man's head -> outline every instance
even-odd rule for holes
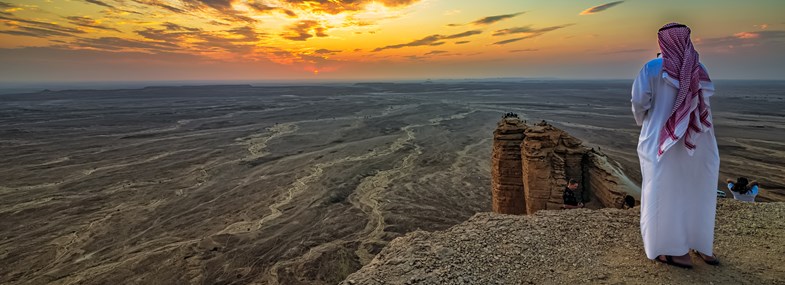
[[[572,179],[570,179],[567,186],[570,190],[576,190],[578,187],[578,182],[576,180]]]
[[[685,25],[677,23],[668,23],[658,30],[658,41],[662,54],[664,58],[670,58],[677,57],[681,58],[686,50],[688,51],[693,50],[693,46],[690,37],[691,32],[690,28]]]
[[[743,187],[747,185],[749,182],[747,178],[745,177],[740,177],[736,180],[738,181],[734,184],[737,184]]]

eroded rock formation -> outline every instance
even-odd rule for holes
[[[525,213],[525,203],[523,183],[522,179],[521,148],[525,129],[525,125],[516,117],[505,117],[499,123],[494,133],[494,137],[492,157],[492,208],[494,213],[513,214],[521,214]]]
[[[563,190],[570,178],[583,183],[583,161],[584,155],[589,149],[583,146],[581,141],[565,132],[546,123],[542,122],[526,129],[524,139],[521,146],[522,166],[522,179],[524,183],[527,213],[531,214],[539,210],[548,209],[559,209],[563,202],[562,198]],[[575,194],[579,197],[586,197],[581,183]]]
[[[624,203],[624,198],[631,190],[637,193],[641,192],[639,186],[622,173],[619,166],[609,158],[601,152],[591,149],[584,157],[583,166],[583,174],[586,179],[583,180],[583,185],[603,207],[622,208]]]
[[[600,152],[584,146],[580,140],[557,128],[544,122],[529,126],[523,123],[516,117],[504,117],[494,132],[494,145],[492,161],[493,189],[493,211],[497,213],[514,214],[533,213],[540,210],[561,208],[563,190],[569,179],[577,180],[580,184],[576,194],[589,208],[601,208],[606,207],[621,208],[625,196],[629,193],[637,193],[637,186],[629,180],[609,158]]]

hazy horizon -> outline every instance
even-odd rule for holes
[[[436,78],[375,80],[351,79],[319,80],[315,79],[305,80],[233,80],[195,80],[173,81],[166,80],[156,81],[107,81],[101,82],[97,81],[51,82],[18,82],[12,83],[0,82],[0,95],[36,92],[47,90],[54,91],[83,90],[138,89],[160,87],[193,87],[230,85],[249,85],[255,87],[298,86],[338,85],[347,84],[387,83],[400,84],[425,83],[438,84],[442,83],[503,82],[586,82],[609,82],[628,81],[632,84],[633,79],[616,78],[612,79],[570,78],[505,77],[491,78],[481,78]],[[781,83],[785,84],[785,80],[755,79],[713,79],[716,83],[731,82],[760,82]]]

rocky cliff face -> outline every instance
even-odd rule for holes
[[[525,203],[523,183],[522,178],[521,149],[521,145],[526,127],[517,117],[505,117],[499,122],[494,134],[492,157],[492,208],[494,213],[511,214],[521,214],[525,213]]]
[[[550,209],[559,209],[563,202],[562,198],[563,190],[569,179],[574,179],[580,182],[583,181],[584,170],[583,158],[588,149],[582,145],[581,141],[571,136],[567,133],[544,122],[542,122],[526,129],[525,138],[522,144],[521,150],[524,187],[526,192],[526,199],[527,213],[531,214],[539,210]],[[584,197],[582,184],[576,194],[579,197]]]
[[[583,161],[583,185],[585,190],[589,192],[596,202],[605,207],[618,208],[622,208],[624,203],[624,197],[629,194],[635,194],[640,193],[640,187],[620,171],[620,167],[600,151],[596,151],[592,149],[585,154]]]
[[[538,210],[561,209],[563,190],[569,179],[576,179],[580,184],[576,194],[590,208],[601,208],[606,207],[621,208],[625,196],[629,193],[639,193],[639,187],[633,183],[620,171],[618,166],[602,153],[584,146],[581,141],[564,131],[544,122],[529,126],[523,123],[517,118],[503,118],[494,132],[494,145],[492,158],[493,200],[493,211],[497,213],[512,214],[532,214]]]

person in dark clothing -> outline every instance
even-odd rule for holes
[[[624,204],[623,208],[628,209],[635,207],[636,202],[634,197],[630,196],[631,195],[626,195],[624,199]]]
[[[578,201],[574,191],[578,188],[578,181],[571,179],[568,183],[567,187],[565,187],[563,194],[563,199],[564,203],[562,208],[567,209],[572,209],[583,208],[584,204]]]

